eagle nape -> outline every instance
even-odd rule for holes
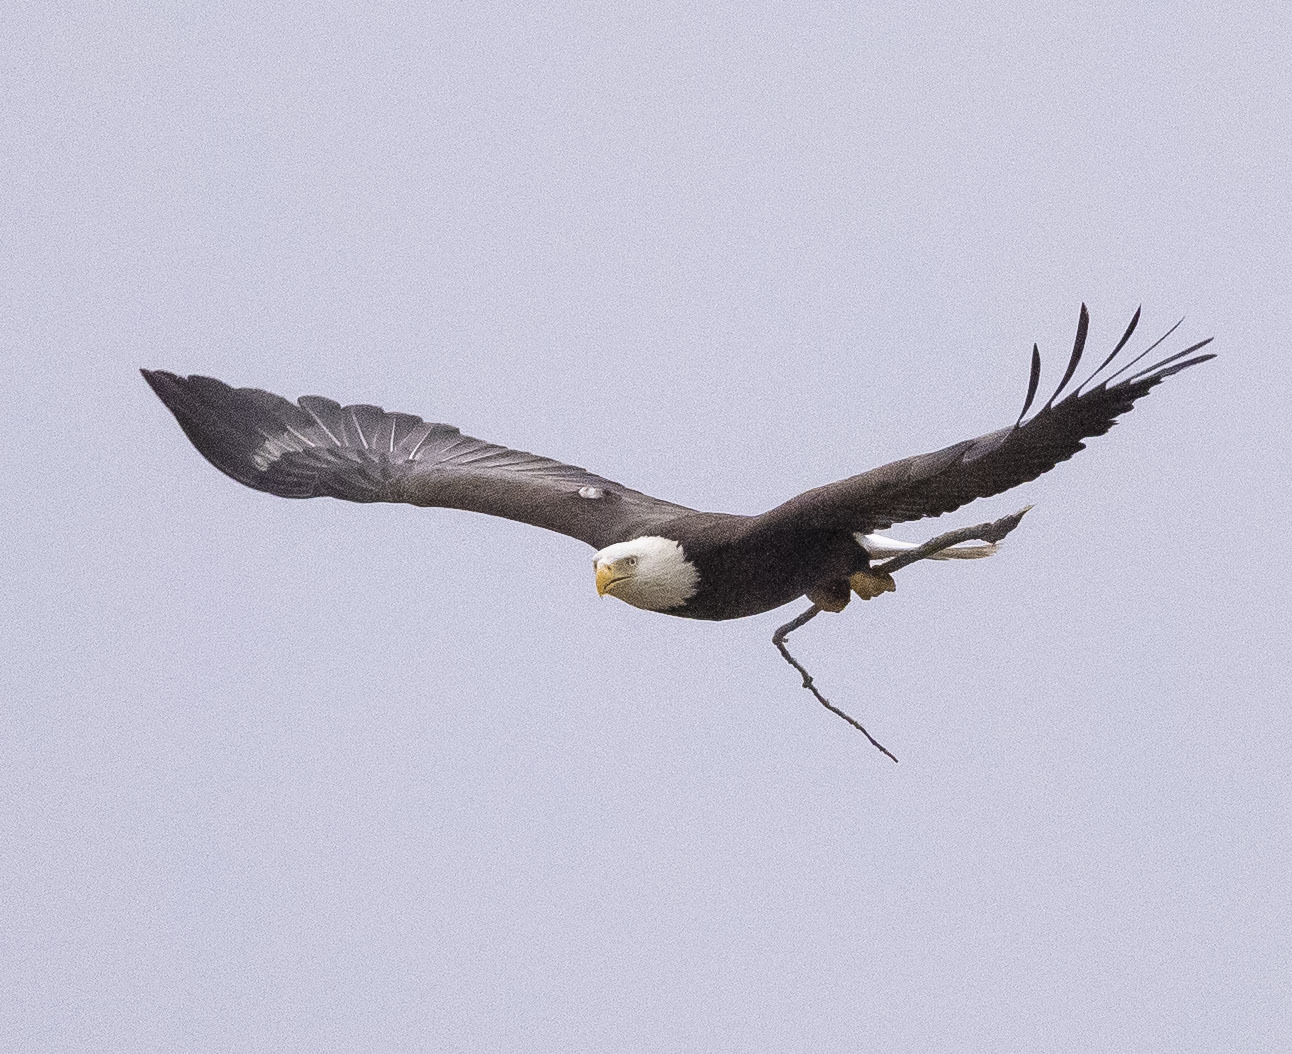
[[[871,572],[886,576],[918,560],[936,558],[952,547],[968,541],[980,541],[995,545],[1011,532],[1033,506],[1029,505],[1014,513],[994,521],[947,532],[872,567]],[[827,699],[816,687],[812,675],[789,651],[785,642],[790,633],[800,628],[826,609],[815,602],[789,622],[779,627],[772,635],[772,641],[782,656],[803,678],[802,687],[810,691],[823,706],[861,732],[873,746],[895,763],[899,759],[881,743],[857,720]]]

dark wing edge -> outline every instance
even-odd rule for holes
[[[575,466],[463,435],[456,427],[363,404],[345,406],[321,396],[304,396],[296,403],[260,389],[232,387],[213,378],[142,369],[144,379],[172,413],[196,449],[219,470],[248,487],[290,499],[326,496],[357,502],[392,502],[475,511],[518,521],[571,536],[598,548],[629,537],[653,523],[694,511],[635,491]]]
[[[899,523],[950,512],[975,499],[995,495],[1036,478],[1084,448],[1086,439],[1107,433],[1120,417],[1162,380],[1215,357],[1213,353],[1195,354],[1212,342],[1207,338],[1122,378],[1172,334],[1179,322],[1149,347],[1096,384],[1096,379],[1117,359],[1137,327],[1141,313],[1138,308],[1117,346],[1088,378],[1064,395],[1082,359],[1089,325],[1088,310],[1083,303],[1072,353],[1060,384],[1045,405],[1030,418],[1025,419],[1034,399],[1040,376],[1040,354],[1034,345],[1029,385],[1022,413],[1015,425],[929,453],[896,461],[859,475],[808,491],[763,515],[766,521],[809,527],[874,531]]]

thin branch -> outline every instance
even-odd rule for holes
[[[1033,506],[1029,505],[1015,513],[991,522],[947,532],[915,548],[902,553],[874,566],[871,570],[892,573],[914,562],[931,557],[957,544],[976,540],[997,544],[1018,525],[1022,518]]]
[[[1020,511],[992,522],[947,532],[917,547],[876,565],[872,569],[879,572],[891,573],[917,561],[931,557],[954,545],[973,540],[997,543],[1014,529],[1032,506],[1028,506]],[[771,640],[783,657],[803,678],[802,687],[810,691],[823,706],[861,732],[874,747],[896,763],[897,758],[868,732],[861,723],[833,704],[815,686],[813,678],[804,666],[791,655],[785,642],[788,635],[816,617],[823,609],[813,603],[809,608],[774,632]]]
[[[777,629],[773,635],[772,641],[784,658],[803,678],[802,686],[810,691],[823,706],[863,733],[871,744],[896,763],[898,759],[886,748],[872,736],[862,724],[824,697],[815,686],[811,675],[790,653],[785,643],[785,638],[789,633],[805,624],[820,613],[823,609],[814,604],[790,622]]]

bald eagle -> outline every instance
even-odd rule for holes
[[[892,588],[892,579],[871,569],[871,559],[903,550],[904,544],[875,533],[898,523],[939,515],[1032,480],[1085,447],[1083,440],[1107,432],[1121,414],[1163,379],[1215,356],[1198,353],[1207,339],[1134,372],[1129,372],[1177,328],[1096,384],[1126,346],[1140,321],[1138,309],[1116,347],[1086,381],[1064,395],[1083,356],[1089,317],[1083,304],[1071,358],[1055,394],[1029,419],[1040,376],[1040,351],[1033,347],[1030,380],[1022,412],[1011,426],[806,491],[763,514],[750,516],[700,511],[646,495],[572,465],[466,436],[452,426],[364,404],[345,406],[319,396],[303,396],[295,403],[260,389],[231,387],[213,378],[142,369],[141,373],[201,454],[223,473],[254,489],[289,498],[327,496],[357,502],[394,502],[459,509],[504,517],[571,536],[593,547],[596,589],[640,608],[696,619],[721,620],[757,615],[805,596],[823,610],[840,611],[854,592],[866,599]],[[988,556],[996,547],[990,543],[945,549],[941,558]]]

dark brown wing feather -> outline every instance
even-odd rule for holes
[[[1138,310],[1115,350],[1086,381],[1060,400],[1082,357],[1088,325],[1088,312],[1083,304],[1073,352],[1060,385],[1046,405],[1029,420],[1023,420],[1034,398],[1039,374],[1039,355],[1035,349],[1027,399],[1018,424],[930,453],[907,458],[804,493],[759,518],[770,525],[874,531],[902,522],[949,512],[973,500],[994,495],[1034,479],[1084,448],[1086,438],[1106,433],[1133,404],[1166,377],[1214,357],[1213,353],[1194,355],[1211,341],[1203,340],[1113,384],[1176,328],[1105,380],[1090,386],[1129,341],[1139,319]]]
[[[344,406],[320,396],[304,396],[296,404],[264,390],[234,388],[212,378],[142,370],[143,376],[173,414],[198,451],[220,470],[249,487],[288,498],[327,496],[358,502],[395,502],[460,509],[504,517],[572,536],[598,548],[631,537],[652,525],[693,510],[648,496],[574,466],[463,435],[456,427],[366,405]]]

